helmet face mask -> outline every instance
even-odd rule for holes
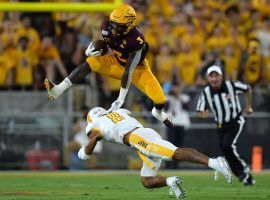
[[[124,35],[128,33],[128,27],[129,27],[131,23],[127,24],[120,24],[112,21],[111,20],[109,24],[110,28],[110,29],[113,34],[113,35],[117,36],[121,36]]]
[[[96,120],[106,114],[107,112],[104,108],[100,107],[96,107],[92,109],[88,112],[87,117],[87,122],[90,123]]]
[[[109,18],[109,28],[114,36],[121,36],[127,34],[135,25],[136,13],[134,9],[130,6],[126,4],[123,4],[119,6],[112,11]]]

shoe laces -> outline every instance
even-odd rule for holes
[[[232,178],[230,173],[230,169],[226,162],[227,161],[223,158],[220,158],[218,162],[220,166],[220,171],[216,170],[215,169],[214,180],[218,180],[219,178],[219,172],[223,174],[225,177],[228,183],[232,183]],[[226,173],[228,172],[229,174]],[[222,173],[223,172],[225,173]]]
[[[172,182],[171,187],[170,185],[169,195],[172,196],[175,194],[176,197],[179,198],[184,198],[186,196],[186,192],[185,191],[182,187],[181,185],[181,181],[179,177],[176,177]],[[178,191],[181,193],[179,194],[175,193]]]

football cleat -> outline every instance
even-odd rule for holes
[[[218,165],[217,166],[215,173],[215,180],[219,179],[218,178],[218,172],[222,173],[224,176],[227,182],[230,184],[232,183],[232,177],[229,166],[227,163],[227,161],[222,157],[218,157],[217,160]]]
[[[152,110],[152,115],[157,119],[165,124],[165,126],[166,126],[170,128],[174,128],[175,126],[173,122],[171,117],[166,113],[162,110],[160,111],[158,110],[154,107]]]
[[[169,196],[175,196],[177,199],[186,197],[186,193],[182,186],[182,180],[178,177],[174,176],[176,177],[169,177],[168,179],[168,183],[167,183],[170,188],[169,191]]]
[[[54,86],[53,82],[52,84],[47,78],[44,80],[44,86],[47,90],[53,88]]]
[[[252,175],[248,173],[249,174],[244,174],[239,176],[239,181],[244,183],[245,186],[250,186],[254,185],[256,181],[255,180],[252,176]]]
[[[45,88],[47,89],[48,95],[50,100],[54,100],[58,98],[65,90],[69,88],[72,84],[68,78],[66,78],[58,85],[56,85],[51,82],[47,79],[45,79],[44,84]]]
[[[44,86],[47,90],[49,95],[49,99],[52,100],[54,100],[55,99],[53,95],[50,94],[52,89],[53,89],[55,85],[46,78],[44,81]]]
[[[60,84],[56,85],[51,82],[46,78],[44,81],[44,85],[47,90],[49,97],[49,99],[54,100],[58,98],[62,93],[70,87],[72,86],[72,82],[67,78],[64,79]]]

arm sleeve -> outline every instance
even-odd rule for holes
[[[85,135],[86,134],[88,137],[93,128],[93,123],[88,123],[86,127]]]
[[[125,66],[125,71],[122,77],[121,84],[121,86],[118,99],[124,102],[125,99],[128,92],[128,91],[132,77],[134,69],[135,69],[139,62],[140,61],[142,49],[139,50],[131,53]]]
[[[244,93],[242,92],[246,93],[249,89],[249,85],[247,84],[245,84],[239,81],[237,81],[233,82],[233,83],[236,93]]]
[[[139,63],[141,57],[142,49],[139,50],[131,53],[125,66],[125,71],[123,75],[121,83],[121,87],[124,88],[128,89],[130,84],[133,73],[134,70]]]
[[[196,109],[197,112],[202,112],[206,110],[207,109],[207,105],[205,95],[203,91],[200,95],[200,97],[199,97]]]

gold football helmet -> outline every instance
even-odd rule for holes
[[[114,35],[119,36],[127,34],[135,24],[136,14],[135,10],[129,5],[127,4],[122,4],[114,9],[111,13],[109,19],[110,19],[110,23],[109,25],[110,29]]]

